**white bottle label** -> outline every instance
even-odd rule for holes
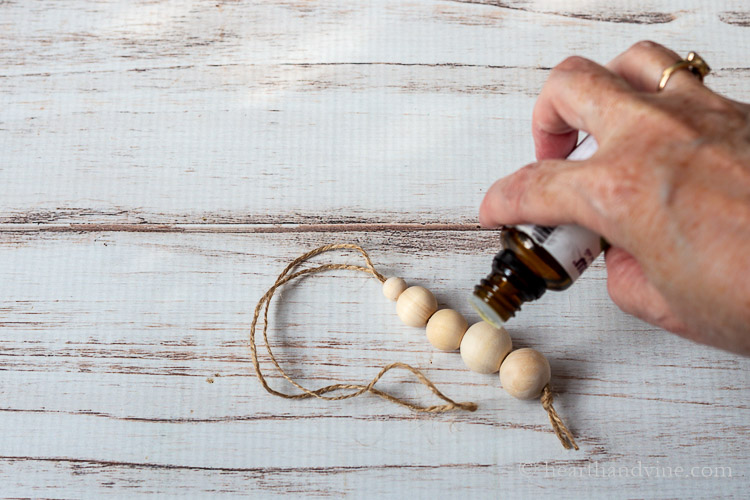
[[[517,225],[516,228],[526,234],[539,246],[546,250],[563,268],[574,282],[581,274],[596,258],[602,251],[602,240],[600,236],[583,227],[575,225],[546,226],[530,225]],[[598,144],[592,136],[586,136],[567,158],[569,160],[584,160],[590,158],[598,148]]]
[[[601,237],[587,229],[577,225],[544,226],[532,225],[517,225],[516,228],[526,234],[539,246],[548,252],[563,268],[574,282],[581,274],[596,258],[602,252],[602,244]]]

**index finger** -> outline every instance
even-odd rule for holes
[[[579,129],[592,134],[600,143],[615,122],[621,115],[623,106],[635,99],[635,93],[627,82],[601,65],[587,59],[575,56],[568,58],[553,69],[535,104],[532,121],[532,131],[538,160],[560,158],[566,157],[576,145]]]

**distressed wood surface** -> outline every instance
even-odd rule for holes
[[[31,7],[23,2],[0,2],[0,146],[2,150],[0,222],[163,223],[472,222],[486,185],[532,160],[533,149],[529,132],[532,105],[551,67],[574,52],[605,62],[641,38],[655,38],[682,52],[698,49],[715,70],[707,84],[736,98],[750,101],[749,31],[736,23],[746,2],[638,2],[635,9],[612,8],[611,2],[509,2],[501,7],[459,2],[344,1],[180,2],[127,0],[122,2],[51,2]],[[645,20],[632,12],[647,12]]]
[[[77,1],[63,2],[0,1],[0,430],[0,496],[61,498],[146,495],[167,497],[306,496],[521,498],[734,498],[746,495],[749,481],[750,360],[679,339],[621,313],[607,298],[605,266],[599,260],[568,293],[551,293],[527,307],[508,326],[516,347],[536,347],[551,359],[557,409],[577,436],[581,452],[562,450],[539,403],[513,400],[500,389],[497,377],[468,373],[457,354],[434,352],[420,330],[402,326],[373,278],[342,271],[307,278],[284,290],[272,313],[271,340],[284,367],[311,386],[369,380],[384,364],[400,360],[420,368],[451,398],[478,402],[478,412],[420,415],[370,396],[332,403],[281,400],[264,393],[251,368],[247,337],[254,304],[290,259],[315,246],[334,241],[360,243],[369,250],[381,271],[433,289],[441,305],[456,308],[475,321],[464,297],[486,270],[498,246],[497,234],[476,228],[476,208],[488,184],[531,160],[530,112],[550,68],[573,52],[604,62],[641,38],[657,39],[681,52],[697,49],[715,69],[707,84],[737,99],[750,101],[750,15],[745,1],[696,2],[643,0],[622,6],[602,1],[222,1]],[[405,373],[390,373],[381,387],[425,405],[434,403],[428,391]],[[316,261],[358,262],[356,255],[339,252]],[[268,371],[273,387],[292,390],[281,378]]]
[[[637,496],[645,486],[656,496],[733,496],[746,488],[749,361],[665,334],[618,311],[606,298],[603,266],[599,263],[578,282],[576,293],[547,295],[508,325],[516,347],[533,346],[547,353],[553,368],[558,409],[578,436],[581,452],[562,450],[539,403],[515,401],[500,390],[497,376],[468,373],[457,354],[435,352],[420,331],[399,324],[393,304],[381,299],[377,280],[343,271],[308,278],[282,292],[283,304],[272,309],[271,339],[285,368],[311,385],[324,385],[328,380],[365,381],[386,363],[398,360],[420,367],[452,398],[479,402],[478,412],[424,416],[371,397],[333,403],[286,401],[267,395],[254,378],[246,343],[252,305],[286,262],[306,249],[332,240],[365,242],[381,270],[433,288],[442,306],[452,306],[476,320],[465,303],[465,293],[485,270],[498,241],[487,231],[385,231],[348,233],[294,232],[249,234],[97,233],[3,233],[0,254],[6,267],[4,285],[14,294],[3,301],[3,435],[0,460],[9,496],[118,492],[131,481],[136,492],[170,492],[172,481],[191,494],[238,494],[253,489],[260,493],[349,494],[426,496],[446,490],[490,498],[503,491],[529,497],[550,488],[563,497],[597,496],[616,485],[624,496]],[[557,469],[596,467],[729,467],[731,479],[558,478]],[[407,375],[393,374],[381,386],[424,404],[432,401],[427,391]],[[354,254],[336,254],[317,261],[358,262]],[[268,371],[274,387],[290,390],[279,377]]]

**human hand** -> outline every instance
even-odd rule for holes
[[[662,91],[655,92],[663,70],[681,59],[676,53],[652,42],[639,42],[604,67],[580,57],[570,57],[553,69],[534,107],[532,129],[538,161],[492,184],[480,206],[480,222],[487,227],[525,223],[545,225],[579,224],[599,233],[613,246],[606,253],[609,296],[623,311],[695,341],[750,355],[750,106],[727,99],[711,91],[688,71],[676,71]],[[588,161],[562,161],[575,146],[579,129],[593,135],[599,144],[599,150]]]

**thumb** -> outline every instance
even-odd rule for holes
[[[607,281],[608,291],[613,302],[623,311],[654,325],[677,334],[683,334],[687,331],[686,326],[674,313],[664,297],[650,282],[644,273],[642,268],[633,256],[621,248],[611,247],[606,251],[605,256],[608,276]]]

